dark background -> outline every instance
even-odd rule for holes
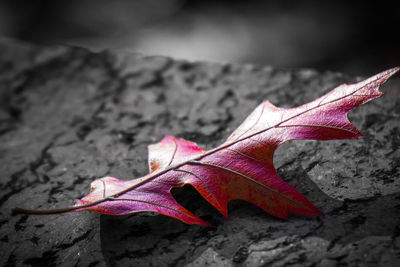
[[[237,62],[276,66],[282,68],[299,68],[308,67],[323,70],[333,70],[355,75],[370,75],[382,70],[400,64],[399,11],[395,4],[383,1],[304,1],[216,0],[198,0],[194,1],[174,0],[71,0],[67,1],[37,0],[11,0],[0,2],[0,35],[42,44],[66,44],[86,47],[96,51],[111,48],[132,51],[140,51],[147,54],[159,54],[192,60]]]

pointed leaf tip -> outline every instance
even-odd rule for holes
[[[400,67],[396,67],[389,69],[375,75],[363,81],[362,81],[358,83],[362,86],[364,86],[368,84],[372,84],[374,86],[378,87],[378,92],[380,92],[379,89],[380,85],[381,85],[386,82],[389,78],[397,73],[400,69]]]
[[[395,66],[397,67],[394,67],[385,71],[390,75],[389,77],[393,75],[399,71],[400,70],[400,66]]]

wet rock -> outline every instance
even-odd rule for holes
[[[85,49],[66,47],[41,47],[3,39],[0,43],[0,197],[0,266],[42,266],[46,265],[69,266],[200,266],[204,265],[233,266],[276,266],[395,265],[399,263],[400,209],[400,132],[398,82],[395,77],[386,86],[387,96],[351,111],[350,118],[368,138],[355,141],[290,141],[277,150],[274,161],[281,177],[303,193],[326,214],[319,217],[292,216],[287,222],[271,217],[258,208],[242,201],[233,201],[229,205],[229,219],[225,220],[201,199],[200,195],[186,188],[176,194],[182,204],[212,223],[213,227],[189,226],[171,218],[151,213],[142,213],[119,217],[104,216],[87,212],[45,216],[12,215],[15,206],[40,209],[72,205],[74,199],[86,195],[92,180],[107,175],[127,180],[139,177],[148,172],[146,145],[159,141],[166,134],[193,140],[206,149],[222,142],[262,100],[267,99],[280,107],[291,107],[310,101],[340,84],[360,80],[339,73],[304,70],[293,71],[246,65],[178,61],[163,57],[112,52],[93,53]]]

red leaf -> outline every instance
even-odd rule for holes
[[[351,109],[382,95],[378,87],[400,69],[392,68],[368,79],[352,85],[341,85],[327,94],[307,104],[296,108],[284,109],[278,108],[267,101],[259,105],[222,145],[208,151],[203,150],[194,143],[173,137],[166,136],[161,142],[148,147],[150,172],[147,176],[129,181],[123,181],[110,177],[101,178],[92,183],[90,193],[79,201],[71,208],[48,211],[34,211],[17,209],[21,212],[46,214],[70,211],[90,210],[105,214],[120,215],[143,211],[153,211],[179,219],[188,224],[208,224],[177,203],[170,192],[173,187],[180,187],[190,183],[209,202],[214,206],[226,217],[228,200],[241,199],[257,205],[270,214],[280,218],[286,218],[289,213],[318,215],[322,213],[300,193],[278,176],[273,165],[273,153],[279,145],[289,140],[300,139],[326,140],[333,139],[355,139],[363,137],[358,129],[348,121],[347,114]]]

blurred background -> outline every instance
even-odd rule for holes
[[[94,51],[110,48],[171,56],[177,58],[217,62],[253,63],[284,68],[315,68],[319,70],[334,70],[356,75],[369,75],[400,64],[400,51],[399,20],[400,10],[395,3],[380,1],[307,1],[217,0],[70,0],[66,1],[42,0],[0,0],[0,36],[13,38],[41,44],[64,44],[86,47]]]

